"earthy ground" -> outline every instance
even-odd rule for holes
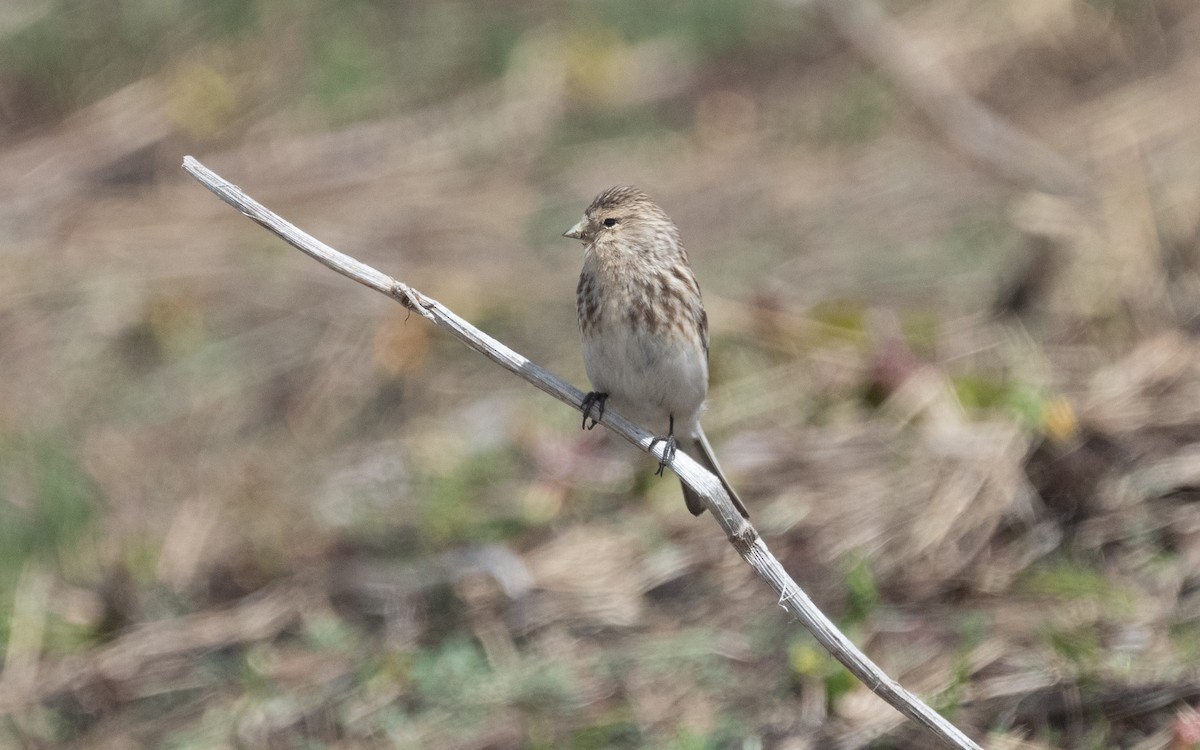
[[[1200,6],[1190,0],[931,0],[885,4],[886,26],[867,3],[661,2],[375,4],[345,0],[215,3],[201,13],[160,2],[17,2],[0,16],[0,748],[781,748],[930,748],[933,742],[851,677],[782,611],[709,518],[687,515],[675,480],[653,478],[653,461],[469,351],[403,308],[318,266],[221,203],[178,169],[189,153],[324,241],[418,288],[551,370],[584,387],[573,306],[580,247],[560,236],[599,189],[632,181],[654,196],[679,224],[705,293],[714,335],[708,432],[766,541],[797,580],[867,654],[988,748],[1200,748],[1200,62]]]

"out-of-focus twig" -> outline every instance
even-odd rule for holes
[[[779,595],[779,605],[797,618],[827,650],[873,691],[906,716],[918,722],[949,746],[979,750],[979,746],[943,717],[896,682],[855,647],[816,606],[771,553],[755,529],[738,513],[716,477],[686,455],[678,452],[671,466],[679,478],[704,498],[706,506],[726,533],[738,553]],[[326,266],[358,282],[390,296],[458,338],[463,343],[543,391],[579,410],[585,394],[481,331],[433,299],[371,267],[333,249],[295,227],[189,156],[184,159],[183,168],[230,206]],[[662,447],[654,448],[654,436],[611,409],[605,412],[603,425],[646,452],[661,458]]]
[[[24,217],[56,213],[43,209],[99,182],[127,180],[130,171],[137,172],[137,162],[150,160],[149,153],[171,133],[171,126],[163,111],[163,91],[153,80],[144,80],[130,85],[79,111],[45,134],[0,150],[0,172],[6,179],[0,180],[0,220],[3,226],[22,228],[36,223]]]
[[[138,678],[147,666],[169,658],[270,638],[294,623],[306,612],[312,610],[312,598],[301,587],[288,583],[247,597],[230,608],[140,625],[110,644],[89,654],[65,659],[53,666],[45,669],[29,684],[0,683],[0,716],[18,711],[24,707],[72,689],[85,689],[95,684],[120,685]]]
[[[1048,146],[973,99],[958,85],[951,73],[922,53],[887,17],[875,0],[812,0],[812,4],[820,7],[859,54],[877,66],[894,81],[944,135],[955,149],[1023,186],[1054,194],[1081,195],[1087,192],[1090,180],[1084,171]]]

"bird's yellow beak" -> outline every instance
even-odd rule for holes
[[[585,220],[582,219],[562,235],[565,237],[575,239],[582,239]]]

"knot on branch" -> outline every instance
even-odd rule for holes
[[[417,312],[424,316],[423,301],[420,294],[410,287],[396,280],[390,291],[390,295],[398,301],[408,310]]]
[[[744,521],[736,532],[728,536],[730,542],[735,548],[741,556],[745,557],[754,546],[756,541],[760,538],[756,530],[750,523]]]

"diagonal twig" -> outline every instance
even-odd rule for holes
[[[945,67],[934,61],[902,33],[876,0],[815,0],[815,4],[827,14],[843,37],[849,41],[862,57],[878,66],[911,100],[942,133],[954,149],[1020,185],[1057,195],[1088,195],[1091,182],[1086,171],[968,95]]]
[[[907,717],[919,723],[950,747],[980,750],[979,746],[925,703],[897,683],[853,645],[816,606],[771,553],[753,526],[738,513],[716,477],[688,456],[679,451],[670,465],[678,477],[702,497],[706,505],[740,555],[778,594],[780,606],[797,618],[834,657],[874,692]],[[580,410],[584,393],[476,328],[443,305],[403,283],[328,246],[296,228],[188,155],[183,162],[183,169],[228,204],[290,244],[330,268],[362,284],[390,296],[448,332],[479,353],[562,402]],[[663,447],[652,447],[654,436],[610,408],[605,411],[603,425],[639,448],[661,459]]]

